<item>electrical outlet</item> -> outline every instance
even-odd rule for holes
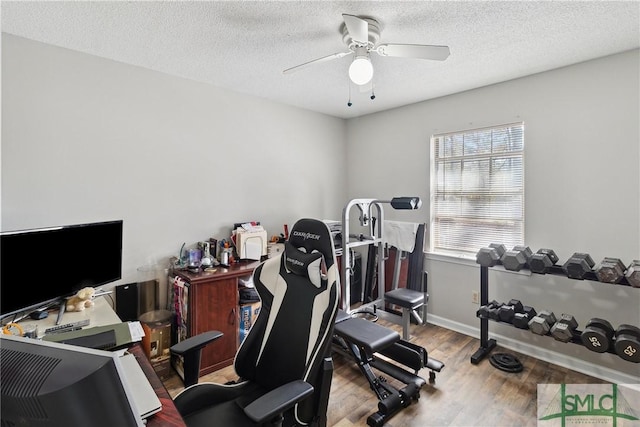
[[[479,292],[477,291],[473,291],[472,294],[472,303],[477,304],[479,304]]]

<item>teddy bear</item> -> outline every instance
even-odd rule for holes
[[[67,300],[66,305],[66,311],[74,312],[81,311],[88,307],[92,307],[94,304],[93,298],[96,290],[92,287],[86,287],[81,289],[73,296]]]

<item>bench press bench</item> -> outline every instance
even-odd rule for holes
[[[429,368],[429,382],[434,384],[436,372],[440,372],[444,366],[442,362],[429,358],[426,349],[401,339],[400,334],[393,330],[361,318],[351,316],[345,312],[339,309],[334,328],[334,337],[333,350],[354,359],[358,366],[369,382],[370,386],[379,399],[378,410],[366,419],[369,426],[380,427],[393,415],[419,398],[420,389],[426,384],[426,380],[417,374],[423,368]],[[389,384],[382,376],[378,376],[374,373],[374,369],[379,370],[406,385],[399,389]],[[381,355],[395,363],[379,357]]]

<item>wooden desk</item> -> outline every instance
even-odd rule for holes
[[[94,299],[94,306],[79,312],[65,312],[62,317],[61,324],[66,324],[80,321],[88,319],[90,324],[84,328],[108,325],[121,322],[121,320],[117,315],[106,298],[104,296]],[[47,318],[40,320],[35,320],[27,318],[19,322],[22,325],[28,325],[37,326],[39,339],[43,337],[47,328],[55,326],[57,315],[57,310],[53,310],[49,314]]]
[[[128,350],[134,355],[154,390],[158,396],[162,404],[162,410],[147,419],[146,427],[187,427],[185,424],[168,392],[154,370],[150,362],[144,353],[141,343],[135,343]],[[80,312],[68,312],[64,313],[62,324],[79,321],[85,319],[90,319],[90,324],[86,328],[113,324],[121,322],[120,318],[116,314],[111,307],[108,301],[103,297],[95,298],[95,305]],[[27,324],[33,324],[38,326],[38,334],[41,338],[46,328],[54,326],[56,318],[56,313],[51,313],[49,317],[45,319],[37,321],[26,319],[20,323]]]
[[[134,354],[142,369],[161,402],[162,406],[161,411],[147,418],[147,427],[186,427],[186,426],[173,401],[160,379],[157,375],[143,351],[141,344],[137,343],[130,348],[129,352]]]

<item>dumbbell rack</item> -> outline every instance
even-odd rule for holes
[[[488,334],[489,320],[502,324],[514,327],[512,324],[491,319],[485,316],[479,316],[480,320],[480,346],[471,357],[471,364],[478,364],[483,358],[487,356],[496,345],[495,339],[489,339]],[[489,285],[489,267],[480,266],[480,307],[489,303],[488,289]],[[561,265],[555,265],[550,267],[546,274],[559,275],[567,277]],[[568,343],[577,344],[583,346],[583,344],[580,336],[583,331],[575,330],[571,339]],[[585,275],[584,280],[598,281],[595,272],[591,271]],[[624,276],[620,283],[612,286],[631,286]],[[606,352],[615,354],[614,346],[610,346]]]

